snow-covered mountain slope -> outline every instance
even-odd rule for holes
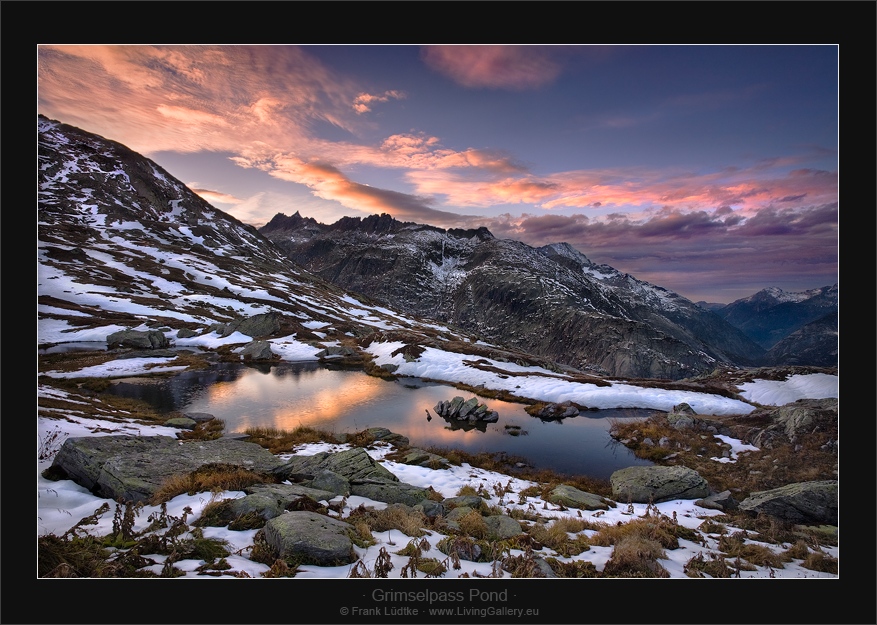
[[[105,340],[106,328],[167,327],[201,332],[211,325],[261,313],[278,312],[284,316],[284,331],[304,342],[330,341],[368,335],[375,332],[402,330],[425,336],[454,335],[451,330],[420,321],[339,289],[294,264],[256,230],[211,206],[155,163],[117,143],[61,123],[39,117],[38,250],[39,341],[41,345],[90,339]],[[101,328],[99,337],[89,334],[89,328]]]
[[[608,375],[678,379],[711,371],[718,365],[751,365],[757,363],[764,351],[733,327],[679,295],[604,265],[598,265],[564,242],[536,249],[518,241],[496,239],[487,229],[449,230],[398,221],[387,215],[375,215],[362,219],[346,218],[332,225],[322,225],[297,213],[289,217],[280,214],[259,230],[298,263],[326,279],[414,314],[457,325],[487,338],[581,369]]]

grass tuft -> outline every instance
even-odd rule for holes
[[[212,463],[203,466],[187,474],[174,476],[167,480],[156,492],[149,502],[154,506],[167,501],[180,494],[187,493],[191,495],[201,492],[216,492],[226,490],[242,490],[247,487],[255,484],[272,483],[276,482],[276,478],[270,475],[252,471],[238,466],[220,463]]]

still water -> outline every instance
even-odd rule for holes
[[[262,367],[228,364],[216,365],[205,371],[187,372],[159,384],[118,384],[113,387],[113,393],[144,399],[161,411],[205,412],[225,421],[227,433],[242,432],[249,427],[267,427],[293,429],[301,425],[335,433],[350,433],[379,426],[408,437],[413,446],[436,446],[459,449],[469,452],[502,452],[523,458],[531,466],[607,479],[615,470],[629,466],[652,464],[638,458],[608,435],[610,420],[643,419],[653,412],[648,410],[626,409],[591,411],[560,421],[544,421],[526,414],[523,405],[486,398],[480,400],[499,413],[499,421],[476,429],[463,429],[438,417],[433,408],[440,400],[449,400],[458,395],[468,399],[473,395],[449,386],[413,378],[402,378],[393,382],[369,376],[360,371],[330,369],[315,363],[285,363]]]

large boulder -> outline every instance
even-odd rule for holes
[[[616,471],[609,477],[614,499],[619,502],[656,503],[677,499],[699,499],[710,495],[710,488],[705,479],[692,469],[680,466],[635,466]]]
[[[608,510],[610,506],[606,502],[602,497],[578,489],[569,485],[561,484],[553,489],[548,496],[548,501],[571,508],[590,510]]]
[[[836,481],[827,480],[791,484],[771,490],[752,493],[738,505],[740,509],[754,514],[762,513],[791,523],[804,524],[821,524],[836,525],[838,520],[838,485]]]
[[[130,330],[123,330],[111,334],[107,336],[107,344],[109,349],[117,348],[121,347],[125,348],[146,349],[161,349],[169,347],[170,343],[167,337],[161,332],[157,330],[142,331]]]
[[[219,333],[221,337],[226,337],[232,334],[236,331],[251,337],[256,338],[275,335],[281,328],[283,324],[283,314],[276,312],[269,312],[245,318],[239,318],[225,324],[220,328]]]
[[[217,463],[237,466],[260,472],[269,472],[281,465],[282,461],[262,447],[242,441],[222,438],[217,440],[184,442],[165,436],[145,436],[120,435],[114,436],[79,437],[67,438],[46,473],[56,478],[69,478],[99,496],[124,501],[145,501],[150,499],[169,478],[191,472],[205,465]]]
[[[267,522],[264,528],[265,541],[278,557],[297,563],[321,566],[336,566],[353,563],[357,558],[351,538],[353,530],[351,525],[343,521],[309,511],[292,511],[273,518]]]

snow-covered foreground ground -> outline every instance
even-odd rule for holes
[[[543,509],[545,502],[537,497],[528,497],[522,504],[516,494],[535,483],[463,464],[442,471],[385,461],[381,463],[403,482],[423,487],[431,486],[446,497],[455,497],[463,486],[484,487],[491,493],[494,485],[509,486],[513,493],[503,501],[502,508],[526,510],[531,505],[544,517],[578,517],[576,509],[560,510],[558,506],[548,503],[548,510]],[[105,502],[110,504],[110,511],[88,530],[95,535],[106,535],[112,532],[114,502],[96,497],[70,480],[50,481],[39,475],[51,462],[38,462],[38,534],[62,534],[79,520],[91,514]],[[404,548],[411,538],[395,530],[373,533],[378,543],[366,549],[354,547],[364,564],[371,570],[382,545],[391,554],[394,567],[389,577],[397,577],[409,558],[393,553]],[[675,511],[679,524],[695,530],[703,521],[720,512],[697,507],[691,500],[676,500],[657,504],[659,511],[670,518]],[[215,495],[204,493],[178,496],[167,503],[167,513],[178,517],[188,505],[195,514],[187,520],[192,523],[212,498],[235,498],[245,496],[241,491],[228,491]],[[659,561],[673,577],[686,577],[682,567],[698,553],[711,553],[701,544],[680,539],[680,549],[666,551],[668,559]],[[647,505],[633,503],[633,515],[625,504],[604,512],[583,511],[584,518],[609,524],[624,523],[645,515]],[[836,576],[804,569],[799,562],[791,562],[782,569],[759,568],[753,571],[741,571],[741,577],[778,577],[811,578]],[[204,528],[204,537],[228,540],[231,552],[244,550],[252,544],[256,530],[232,531],[225,528]],[[348,578],[354,565],[335,567],[302,566],[295,578]],[[234,571],[243,571],[252,577],[258,577],[268,570],[268,566],[250,560],[244,555],[232,555],[226,559]],[[580,560],[589,561],[601,570],[612,553],[613,547],[594,546],[579,555],[561,559],[565,561]],[[478,563],[461,560],[461,569],[448,571],[447,577],[491,575],[492,563]],[[347,445],[310,444],[301,446],[294,453],[302,455],[347,449]],[[351,495],[343,512],[344,517],[361,504],[378,509],[384,508],[387,504]],[[444,535],[431,531],[426,537],[432,547],[422,555],[443,560],[448,556],[434,547]],[[175,566],[187,572],[187,576],[200,577],[197,569],[205,561],[185,560],[176,562]],[[159,510],[158,506],[145,506],[134,529],[145,529],[150,514]],[[392,448],[388,445],[379,445],[368,451],[379,462]],[[167,434],[168,428],[141,428],[141,434]],[[152,555],[157,564],[150,568],[159,574],[165,555]],[[827,547],[824,552],[836,558],[837,548]],[[716,549],[717,539],[706,537],[712,549]],[[495,495],[488,500],[489,505],[500,505]],[[789,546],[763,545],[781,551]],[[71,435],[83,434],[76,428],[70,428]],[[339,496],[326,504],[341,501]],[[585,534],[594,534],[594,530],[585,530]]]
[[[523,374],[503,379],[490,372],[462,365],[463,356],[428,349],[419,362],[401,364],[399,373],[485,384],[489,389],[504,383],[525,395],[555,401],[588,397],[583,403],[666,409],[685,400],[701,413],[745,413],[754,409],[750,404],[707,394],[643,388],[622,384],[605,387],[581,384],[557,377],[525,376],[530,368],[498,362],[494,364]],[[510,485],[513,494],[501,503],[495,495],[487,503],[509,509],[535,509],[544,517],[579,516],[575,509],[562,510],[534,496],[520,502],[516,494],[534,483],[463,464],[443,471],[405,465],[382,459],[391,448],[378,445],[368,452],[403,482],[434,489],[448,497],[456,496],[463,486],[484,487],[490,493],[495,484]],[[69,480],[48,481],[39,474],[51,464],[49,458],[37,464],[38,534],[61,534],[106,502]],[[785,382],[757,380],[746,385],[745,394],[761,403],[783,403],[806,397],[831,397],[837,395],[837,377],[821,375],[795,376]],[[54,432],[59,443],[68,436],[138,433],[142,435],[175,435],[172,428],[100,421],[67,414],[68,420],[39,418],[40,441]],[[233,569],[257,578],[269,568],[246,557],[246,549],[253,544],[254,531],[231,531],[226,528],[204,528],[205,537],[227,540],[234,555],[227,559]],[[146,368],[158,364],[158,370],[172,369],[157,359],[116,360],[81,371],[49,374],[60,377],[138,375],[157,370]],[[375,534],[378,543],[367,549],[355,548],[364,565],[371,570],[381,547],[386,547],[395,565],[389,575],[397,577],[409,558],[395,554],[411,539],[393,530]],[[682,567],[697,554],[717,553],[717,536],[703,535],[707,545],[681,540],[679,549],[667,550],[667,558],[659,561],[673,577],[686,577]],[[660,512],[694,530],[717,511],[696,507],[692,500],[678,500],[657,504]],[[820,578],[837,576],[806,569],[796,560],[779,569],[767,567],[739,571],[742,578]],[[646,515],[646,504],[633,504],[633,515],[624,504],[603,513],[583,511],[582,517],[609,524],[624,523]],[[211,499],[211,493],[178,496],[166,504],[169,515],[179,516],[187,505],[195,515],[187,520],[192,523]],[[348,578],[354,565],[335,567],[303,566],[296,578]],[[601,570],[614,548],[593,546],[587,551],[563,560],[586,560]],[[445,577],[491,575],[492,564],[463,561],[459,570],[449,570]],[[114,502],[108,501],[111,510],[89,532],[103,536],[112,530]],[[342,517],[361,504],[382,509],[386,504],[356,496],[348,498]],[[423,556],[445,560],[446,556],[435,548],[442,535],[432,532],[426,538],[431,547]],[[175,566],[198,578],[197,568],[203,561],[176,561]],[[308,455],[329,449],[327,444],[310,444],[296,449],[295,454]],[[388,343],[375,349],[379,363],[398,347]],[[143,529],[155,507],[145,507],[134,528]],[[759,453],[756,449],[722,437],[734,446],[734,453]],[[60,397],[64,392],[44,386],[39,391],[46,397]],[[213,497],[230,498],[242,497],[244,492],[224,492]],[[763,545],[779,553],[791,545]],[[837,547],[824,547],[825,554],[837,558]],[[155,555],[155,570],[159,573],[164,556]],[[202,337],[212,347],[219,339]],[[301,347],[293,344],[291,352],[300,355]],[[294,339],[276,339],[288,346]],[[344,445],[332,447],[337,450],[346,449]]]

